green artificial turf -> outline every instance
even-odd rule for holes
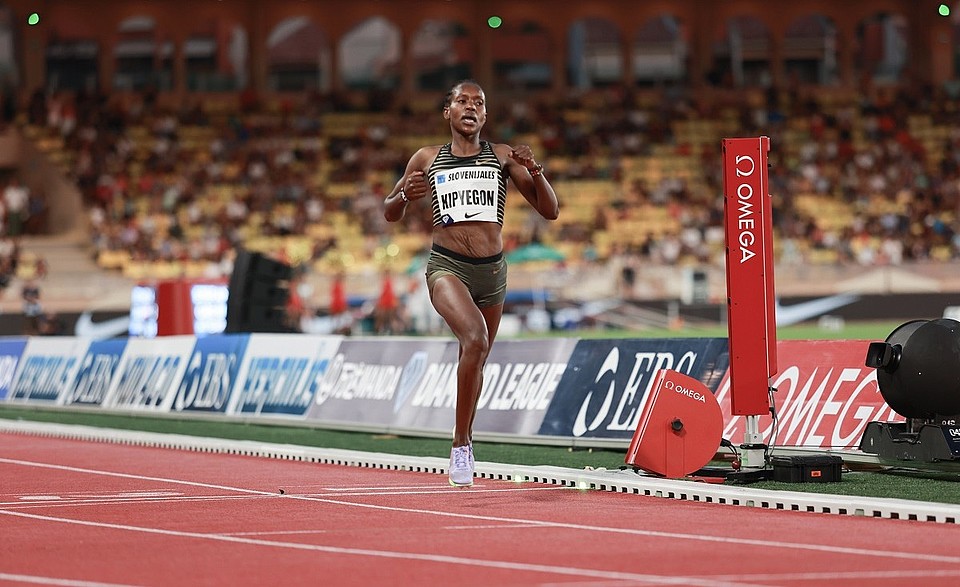
[[[839,329],[824,328],[814,323],[804,323],[776,328],[777,340],[864,340],[883,341],[896,328],[902,324],[901,322],[878,321],[846,322]],[[569,337],[586,339],[657,338],[724,338],[728,336],[727,327],[722,324],[703,326],[686,326],[675,329],[647,328],[640,330],[610,329],[601,328],[570,331],[553,331],[549,333],[529,333],[520,336],[523,338],[542,338],[546,336]]]

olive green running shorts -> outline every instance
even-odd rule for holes
[[[478,258],[469,257],[434,244],[428,258],[426,270],[426,278],[429,289],[432,293],[434,283],[443,275],[452,275],[459,279],[467,288],[476,305],[481,308],[503,304],[506,295],[507,265],[502,253],[490,257]]]

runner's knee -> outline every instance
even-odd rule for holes
[[[461,337],[460,342],[464,355],[468,355],[485,360],[489,353],[490,347],[489,340],[485,328],[474,328]]]

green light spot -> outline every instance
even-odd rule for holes
[[[938,11],[940,15],[945,17],[950,15],[951,11],[949,5],[945,4],[940,4],[938,10]]]
[[[40,17],[38,13],[34,12],[29,15],[27,21],[29,25],[34,26],[32,25],[37,25],[40,21]]]
[[[495,29],[501,26],[503,22],[501,17],[497,16],[490,16],[487,21],[489,27]]]

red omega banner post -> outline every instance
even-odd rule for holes
[[[728,300],[728,329],[730,360],[731,414],[747,416],[744,443],[741,447],[742,467],[765,467],[765,448],[759,429],[759,416],[769,414],[770,378],[777,373],[775,304],[772,235],[772,206],[768,185],[768,154],[770,141],[768,137],[723,139],[723,178],[726,255],[726,283]]]

